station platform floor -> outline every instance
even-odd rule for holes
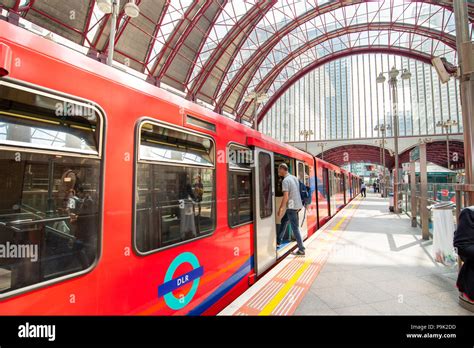
[[[458,304],[458,292],[455,286],[458,268],[449,268],[434,261],[431,253],[432,241],[422,240],[420,229],[411,227],[410,218],[404,214],[396,215],[388,211],[388,200],[383,198],[378,194],[368,193],[366,198],[358,197],[354,200],[305,242],[306,250],[306,257],[289,255],[218,315],[473,315]]]

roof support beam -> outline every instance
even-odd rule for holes
[[[157,59],[152,70],[152,74],[160,81],[165,78],[163,82],[167,83],[169,79],[174,87],[184,91],[199,54],[209,33],[228,0],[206,0],[197,11],[191,6],[175,29],[175,33],[179,38],[172,34],[163,49],[159,59]]]
[[[310,72],[325,64],[338,59],[353,55],[362,54],[376,53],[393,54],[407,57],[408,58],[416,59],[427,64],[431,64],[432,57],[424,53],[399,47],[381,46],[362,46],[360,47],[355,47],[350,50],[345,50],[326,56],[319,60],[317,60],[307,66],[294,75],[279,88],[269,99],[257,116],[257,122],[260,123],[266,114],[277,100],[297,81]]]
[[[236,55],[245,41],[258,23],[278,0],[261,0],[247,13],[236,23],[214,50],[209,58],[195,79],[188,93],[188,98],[195,101],[198,96],[207,102],[212,103],[215,99],[215,97],[220,89],[225,75],[228,71]]]
[[[222,94],[217,103],[217,107],[222,108],[228,102],[229,98],[235,91],[238,86],[241,85],[241,92],[238,97],[235,106],[239,105],[242,98],[249,85],[252,78],[255,74],[260,66],[274,47],[287,35],[299,26],[319,16],[342,7],[365,2],[362,0],[342,0],[338,2],[330,2],[317,7],[303,14],[293,21],[289,23],[276,32],[258,48],[239,70],[233,78]],[[233,107],[228,104],[229,109]],[[245,78],[244,82],[241,81]]]
[[[267,74],[259,83],[255,89],[260,92],[266,92],[283,69],[292,61],[297,57],[316,46],[331,39],[350,33],[363,32],[372,30],[404,32],[412,33],[438,40],[441,38],[443,43],[455,50],[456,50],[456,41],[454,36],[445,34],[442,36],[440,31],[429,28],[408,24],[383,22],[373,23],[356,24],[351,26],[341,28],[327,33],[308,42],[301,46],[283,59],[275,66]],[[251,103],[244,103],[238,112],[237,121],[248,111]]]
[[[199,0],[193,2],[187,9],[183,16],[172,32],[163,46],[150,72],[160,80],[166,71],[169,58],[173,59],[174,51],[179,49],[183,43],[183,38],[188,34],[190,30],[194,29],[196,23],[199,18],[210,4],[209,1]]]
[[[337,2],[330,2],[316,7],[300,16],[276,32],[260,46],[238,71],[221,95],[217,103],[216,109],[221,109],[225,107],[230,110],[229,112],[235,112],[248,88],[254,76],[263,62],[270,53],[273,48],[287,35],[299,26],[323,14],[348,6],[366,3],[366,0],[341,0]],[[418,3],[425,3],[438,6],[449,11],[453,11],[452,2],[448,1],[422,0],[411,0],[411,2]],[[474,21],[474,6],[470,6],[471,21]],[[441,38],[445,35],[442,33]]]

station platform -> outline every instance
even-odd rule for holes
[[[448,268],[434,261],[431,255],[432,241],[422,240],[420,229],[411,227],[410,218],[404,214],[396,215],[388,211],[388,200],[383,198],[378,194],[368,193],[366,198],[357,197],[332,219],[305,242],[306,250],[306,257],[289,255],[218,315],[473,315],[458,304],[458,292],[455,285],[457,274],[457,268]]]

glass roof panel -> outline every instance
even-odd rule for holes
[[[391,7],[391,2],[385,1],[383,2],[371,2],[348,6],[325,13],[299,26],[282,38],[269,54],[253,78],[248,90],[252,90],[270,70],[294,51],[316,38],[322,38],[330,33],[349,27],[359,25],[359,32],[328,41],[325,45],[333,51],[348,49],[354,45],[360,46],[371,45],[398,45],[402,47],[411,48],[435,55],[441,55],[445,50],[438,47],[440,42],[433,46],[430,40],[421,39],[422,36],[394,31],[370,31],[364,30],[365,26],[383,25],[388,26],[392,22],[399,26],[406,25],[415,26],[425,29],[435,30],[450,35],[455,35],[454,16],[452,12],[443,7],[417,2],[400,2]],[[242,59],[236,61],[227,75],[221,90],[221,94],[235,75],[242,67],[246,60],[242,54]],[[258,47],[247,49],[246,56],[254,52]],[[323,53],[327,48],[322,48]]]
[[[438,30],[450,35],[455,35],[454,14],[443,7],[417,2],[397,2],[392,8],[390,0],[381,2],[371,2],[347,6],[325,13],[303,23],[280,40],[269,55],[270,59],[274,58],[274,65],[297,48],[311,40],[336,30],[349,26],[373,23],[391,23],[416,25],[424,28]],[[251,46],[247,45],[245,53],[239,52],[240,59],[236,59],[225,79],[220,92],[222,93],[239,70],[245,63],[250,55],[258,49],[261,44]],[[264,76],[261,71],[256,76]],[[337,42],[338,46],[343,45],[343,42]],[[263,67],[264,72],[269,70]]]
[[[351,33],[328,40],[321,44],[311,48],[293,59],[285,66],[277,76],[269,88],[267,94],[272,95],[286,82],[298,72],[318,59],[353,48],[361,47],[380,46],[410,49],[435,56],[444,56],[451,62],[456,62],[456,52],[450,47],[438,40],[411,33],[394,32],[389,30],[379,31],[377,30],[358,33]],[[273,66],[264,66],[254,78],[249,86],[249,90],[255,89],[260,81],[264,78],[266,72],[270,71]],[[268,58],[263,65],[270,64],[274,64]]]
[[[311,1],[299,0],[277,0],[256,25],[254,30],[244,40],[242,46],[232,60],[229,70],[222,69],[223,81],[216,98],[207,105],[217,105],[230,112],[235,112],[231,100],[236,100],[237,93],[245,94],[257,86],[271,72],[278,76],[268,92],[270,96],[285,81],[312,61],[331,54],[356,47],[378,45],[392,47],[399,47],[438,56],[445,55],[452,63],[456,63],[456,56],[448,44],[455,34],[454,15],[451,8],[452,1],[419,0],[415,1],[401,0],[315,0]],[[176,81],[182,83],[188,83],[189,88],[216,48],[220,47],[224,38],[235,26],[255,6],[271,3],[260,0],[227,0],[204,42],[196,58],[191,76],[185,76],[186,81]],[[148,30],[143,30],[145,35],[155,35],[151,53],[147,58],[147,68],[152,68],[158,56],[179,22],[191,6],[200,6],[197,11],[205,10],[210,3],[205,1],[179,0],[160,1],[156,0],[156,4],[167,7],[162,19],[152,33]],[[90,53],[88,40],[93,38],[105,17],[98,9],[94,0],[89,0],[94,2],[90,8],[90,21],[82,33],[85,40],[81,47],[83,53]],[[150,18],[142,14],[131,22],[122,16],[119,23],[150,29]],[[56,34],[60,36],[62,31],[68,30],[68,23],[51,13],[48,18],[37,23],[32,21],[32,25],[39,26],[46,20],[55,20],[58,26]],[[219,99],[231,82],[243,86],[237,92],[226,94],[226,99]],[[471,39],[473,31],[474,10],[473,1],[469,0],[469,9],[471,24]],[[321,39],[317,46],[306,50],[302,50],[314,39]],[[250,64],[250,58],[261,54],[262,58],[257,64]],[[179,52],[172,59],[191,59],[185,54]],[[223,56],[216,64],[217,68],[227,65],[222,61],[230,57]],[[104,55],[108,52],[106,47],[98,52],[91,52]],[[64,41],[51,37],[55,42],[67,45]],[[2,13],[9,11],[9,7],[1,6]],[[40,2],[32,2],[32,12]],[[35,30],[41,35],[50,34],[46,31]],[[195,28],[202,36],[206,33],[199,28]],[[117,35],[116,40],[124,39],[125,35]],[[439,37],[429,38],[438,33],[443,33]],[[197,90],[192,93],[198,95],[203,90]],[[31,19],[24,15],[23,22]],[[130,52],[131,58],[144,59],[134,56]],[[405,33],[403,26],[410,27]],[[220,77],[212,80],[220,81]],[[144,74],[141,78],[148,77]]]
[[[257,0],[247,0],[243,1],[234,0],[230,0],[225,6],[217,19],[206,40],[200,53],[197,58],[196,65],[191,76],[191,81],[192,81],[210,56],[214,49],[218,46],[221,41],[232,28],[255,4]]]
[[[167,11],[163,18],[163,20],[156,34],[155,42],[153,46],[151,56],[152,58],[148,64],[148,68],[151,69],[152,68],[159,53],[165,44],[169,36],[172,32],[181,19],[192,2],[192,0],[172,0],[174,1],[169,1],[169,3]]]

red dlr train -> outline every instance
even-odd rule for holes
[[[279,222],[276,213],[282,194],[276,169],[280,163],[287,163],[291,172],[310,188],[312,199],[305,216],[301,210],[302,233],[306,239],[359,193],[359,178],[346,171],[269,137],[187,100],[6,22],[0,22],[0,315],[211,315],[217,313],[251,285],[295,246],[290,235],[286,236],[288,242],[276,249],[276,233]]]

